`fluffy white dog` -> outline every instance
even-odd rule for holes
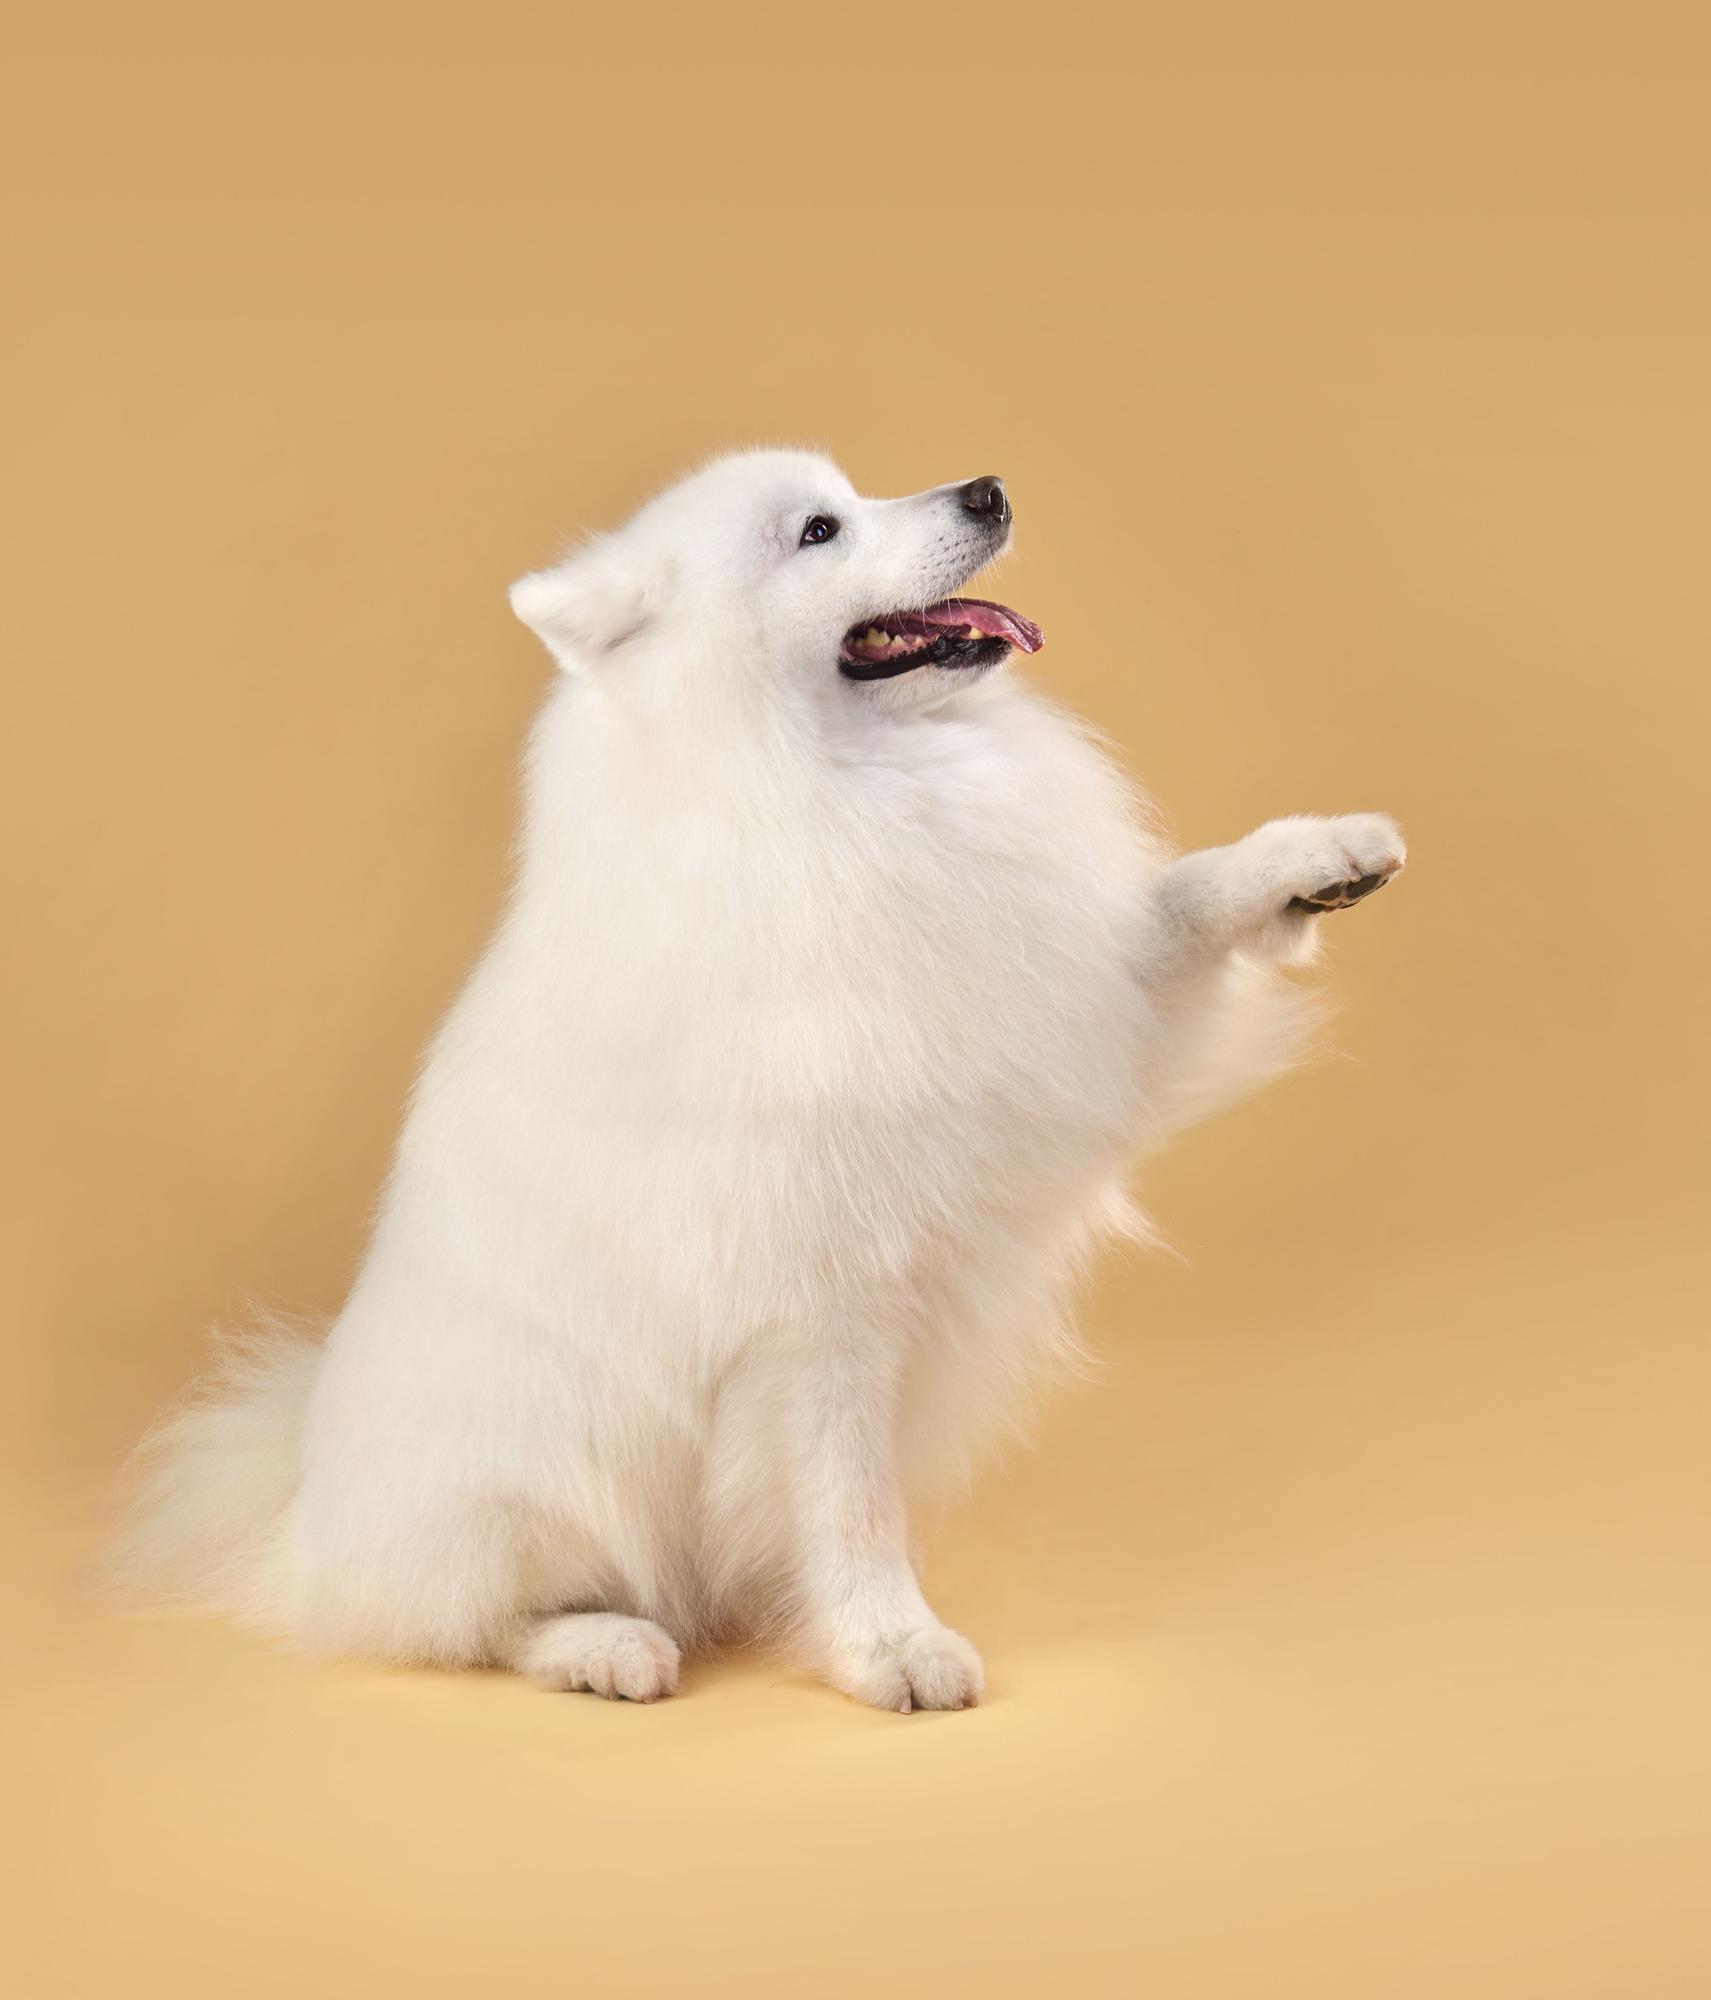
[[[515,585],[511,601],[563,668],[529,743],[519,872],[504,918],[428,1053],[360,1276],[324,1347],[277,1331],[231,1349],[219,1377],[153,1439],[125,1562],[150,1587],[229,1609],[322,1650],[397,1661],[506,1664],[552,1686],[649,1701],[675,1689],[681,1649],[739,1635],[781,1636],[849,1694],[893,1710],[971,1706],[982,1688],[978,1655],[928,1607],[910,1554],[908,1502],[960,1475],[1071,1348],[1065,1292],[1101,1235],[1133,1225],[1123,1174],[1139,1148],[1274,1069],[1294,1047],[1302,1006],[1271,965],[1310,954],[1317,917],[1388,880],[1405,855],[1396,826],[1377,814],[1276,821],[1227,847],[1173,856],[1124,781],[1079,725],[1000,669],[1040,632],[1003,606],[954,596],[1009,540],[1011,507],[995,477],[873,501],[822,457],[769,450],[718,461],[652,501],[626,527]]]

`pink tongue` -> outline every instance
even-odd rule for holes
[[[846,636],[840,649],[841,657],[857,663],[882,662],[919,649],[922,643],[943,634],[958,637],[987,637],[1001,639],[1025,653],[1036,653],[1044,643],[1040,627],[1008,608],[987,600],[955,597],[917,612],[899,612],[869,621]]]

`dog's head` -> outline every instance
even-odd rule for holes
[[[865,499],[830,460],[807,452],[759,451],[718,460],[651,501],[626,526],[583,547],[557,566],[524,576],[510,592],[516,612],[569,671],[677,676],[683,693],[753,687],[892,712],[935,705],[1000,663],[1014,645],[1032,653],[1042,643],[1038,628],[1000,604],[954,595],[1008,544],[1013,516],[1001,479],[987,476],[896,499]]]

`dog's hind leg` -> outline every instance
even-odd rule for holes
[[[681,1655],[677,1644],[663,1626],[649,1619],[606,1611],[581,1611],[541,1617],[521,1625],[504,1649],[503,1663],[552,1690],[588,1691],[603,1697],[649,1703],[677,1691]]]
[[[413,1491],[404,1474],[388,1477],[389,1468],[377,1468],[375,1478],[308,1487],[300,1497],[290,1527],[291,1571],[289,1629],[311,1650],[325,1654],[451,1668],[486,1664],[501,1654],[517,1624],[524,1585],[519,1557],[523,1537],[508,1508],[471,1499]]]
[[[676,1690],[679,1647],[661,1624],[613,1610],[538,1610],[529,1607],[599,1604],[603,1589],[585,1555],[558,1540],[563,1534],[490,1499],[438,1497],[418,1510],[400,1511],[395,1501],[401,1479],[385,1482],[386,1506],[364,1506],[373,1493],[346,1489],[337,1496],[337,1537],[304,1537],[316,1551],[302,1578],[298,1630],[318,1650],[448,1667],[494,1665],[510,1668],[548,1686],[646,1702]]]

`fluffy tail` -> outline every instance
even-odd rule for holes
[[[284,1522],[300,1477],[301,1445],[309,1397],[320,1359],[320,1345],[288,1324],[270,1319],[253,1332],[223,1337],[211,1374],[141,1444],[133,1462],[133,1495],[109,1566],[114,1582],[129,1591],[231,1613],[272,1625],[281,1616],[285,1567]]]

